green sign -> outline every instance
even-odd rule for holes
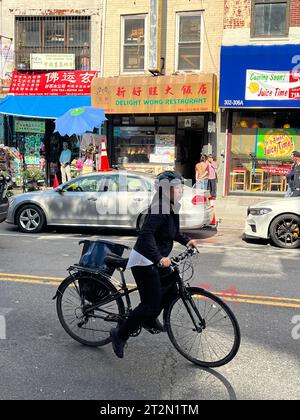
[[[21,120],[15,120],[15,132],[25,133],[40,134],[45,134],[45,121],[41,121]]]
[[[257,132],[256,147],[255,154],[258,159],[281,160],[291,160],[291,153],[295,150],[296,138],[297,133],[295,129],[258,129]]]

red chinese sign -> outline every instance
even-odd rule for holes
[[[84,95],[90,95],[91,91],[91,83],[96,75],[97,71],[63,71],[41,72],[22,73],[15,70],[12,75],[12,79],[10,88],[10,92],[15,95],[30,96],[49,96]]]

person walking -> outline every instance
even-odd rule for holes
[[[63,144],[63,151],[61,152],[60,159],[61,171],[62,179],[62,183],[64,183],[70,180],[71,178],[71,172],[70,168],[71,158],[71,151],[68,146],[68,144],[69,143],[65,142]]]
[[[292,188],[292,193],[291,197],[300,197],[300,152],[296,151],[294,153],[293,151],[294,159],[294,182]]]
[[[127,267],[131,269],[139,291],[141,302],[129,315],[128,319],[116,328],[112,328],[110,334],[113,350],[118,358],[123,358],[125,345],[130,336],[142,326],[148,330],[158,332],[165,330],[157,318],[162,310],[174,295],[178,293],[174,275],[179,275],[169,269],[172,263],[169,256],[172,251],[174,240],[187,247],[197,248],[197,242],[180,232],[179,215],[180,201],[182,197],[184,178],[172,171],[165,171],[156,177],[156,192],[136,243],[130,255]]]
[[[210,192],[212,199],[214,200],[216,199],[217,189],[217,170],[218,166],[217,163],[216,158],[214,155],[210,154],[208,157],[208,188]]]
[[[199,189],[207,190],[208,188],[208,181],[209,169],[207,159],[208,159],[206,155],[202,155],[198,164],[196,164],[195,170],[196,188]]]

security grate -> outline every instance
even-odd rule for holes
[[[20,70],[25,70],[30,69],[30,53],[54,53],[75,54],[75,62],[76,70],[90,70],[91,24],[90,16],[66,16],[60,17],[26,16],[16,17],[16,41],[15,52],[16,68]]]

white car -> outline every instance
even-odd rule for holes
[[[263,202],[249,207],[245,230],[245,234],[246,238],[252,238],[271,239],[274,244],[282,248],[287,248],[291,249],[300,247],[300,197],[294,197],[292,198],[286,198]]]

